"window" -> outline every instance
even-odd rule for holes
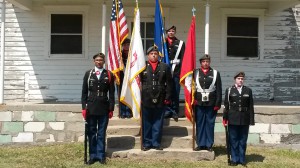
[[[154,22],[140,22],[140,26],[141,36],[143,44],[144,51],[145,53],[147,49],[151,46],[153,46],[154,42]],[[131,22],[131,33],[133,29],[133,22]]]
[[[264,10],[257,10],[245,9],[241,10],[235,9],[223,9],[222,12],[223,16],[222,33],[223,38],[222,43],[223,41],[222,48],[222,54],[223,58],[230,59],[240,59],[244,60],[251,59],[262,59],[263,49],[263,18]]]
[[[72,6],[66,7],[58,6],[48,6],[46,7],[49,19],[48,24],[49,24],[48,39],[47,43],[48,49],[46,54],[48,58],[63,59],[67,59],[86,58],[85,51],[87,51],[87,20],[85,19],[87,8],[85,7],[81,7],[77,6],[73,7]]]

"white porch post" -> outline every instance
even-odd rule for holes
[[[105,45],[106,29],[106,6],[105,2],[103,2],[102,9],[102,42],[101,46],[102,44],[101,51],[104,55],[105,53]]]
[[[205,7],[206,6],[205,21],[205,54],[209,54],[209,25],[210,9],[209,0],[207,0],[206,3]]]
[[[5,0],[2,0],[1,18],[1,60],[0,77],[0,104],[3,104],[4,102],[4,70],[5,50],[5,13],[6,11]]]

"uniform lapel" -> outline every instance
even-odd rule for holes
[[[100,81],[104,79],[106,77],[104,76],[108,76],[106,74],[107,72],[104,68],[101,74],[99,79]]]
[[[154,72],[155,73],[157,73],[159,71],[160,67],[160,63],[159,60],[156,68]]]
[[[95,79],[95,80],[99,80],[98,79],[96,75],[95,69],[93,69],[91,77]]]

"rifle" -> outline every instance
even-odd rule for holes
[[[231,161],[230,154],[231,150],[230,149],[231,146],[230,145],[229,138],[228,125],[225,126],[226,141],[227,155],[227,161],[229,166],[231,163],[231,162],[230,159]]]
[[[85,121],[85,127],[84,142],[84,164],[87,164],[87,145],[88,141],[87,143],[88,135],[88,124],[87,120],[88,114],[88,110],[87,112],[86,116],[87,114]]]

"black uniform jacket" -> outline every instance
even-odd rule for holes
[[[93,69],[90,78],[88,82],[88,79],[90,74],[90,70],[86,72],[83,79],[82,92],[81,103],[82,101],[82,109],[88,109],[89,114],[94,115],[103,115],[109,113],[109,111],[113,111],[114,110],[114,106],[115,100],[114,93],[115,91],[113,74],[109,71],[104,69],[103,70],[99,79],[99,81],[95,73],[95,69]],[[109,82],[109,78],[108,73],[110,73],[110,80]]]
[[[217,70],[217,76],[215,84],[215,91],[209,93],[209,101],[205,102],[202,102],[202,94],[201,92],[197,92],[197,87],[196,89],[195,98],[197,101],[197,105],[204,106],[214,106],[221,107],[222,99],[222,84],[220,74]],[[209,70],[206,75],[205,75],[201,69],[195,69],[193,73],[195,81],[196,80],[199,80],[200,85],[202,89],[208,89],[213,81],[214,76],[213,73],[213,69],[211,68],[209,68]],[[196,71],[199,71],[199,78],[197,79],[196,78]],[[196,86],[196,81],[195,84]]]
[[[146,63],[146,69],[141,73],[142,89],[142,105],[149,108],[160,108],[164,106],[164,100],[171,100],[172,84],[172,78],[170,69],[168,65],[164,63],[160,62],[159,61],[156,70],[153,72],[152,66],[147,62]]]
[[[223,114],[223,118],[227,120],[228,120],[229,125],[254,125],[255,121],[254,120],[254,109],[252,91],[251,89],[245,86],[242,87],[242,91],[241,94],[240,94],[235,86],[235,85],[231,87],[229,97],[229,102],[228,99],[228,89],[229,91],[228,87],[225,92],[225,99],[224,104],[225,106]]]
[[[178,40],[175,36],[175,39],[171,45],[170,46],[168,42],[167,44],[168,52],[170,61],[174,59],[177,52],[179,46],[180,40]],[[180,74],[181,65],[184,54],[185,48],[185,44],[183,41],[183,44],[181,48],[180,52],[177,58],[177,59],[181,61],[180,62],[177,66],[176,64],[173,74],[173,76],[179,76]],[[171,66],[170,68],[172,68],[172,63]]]

